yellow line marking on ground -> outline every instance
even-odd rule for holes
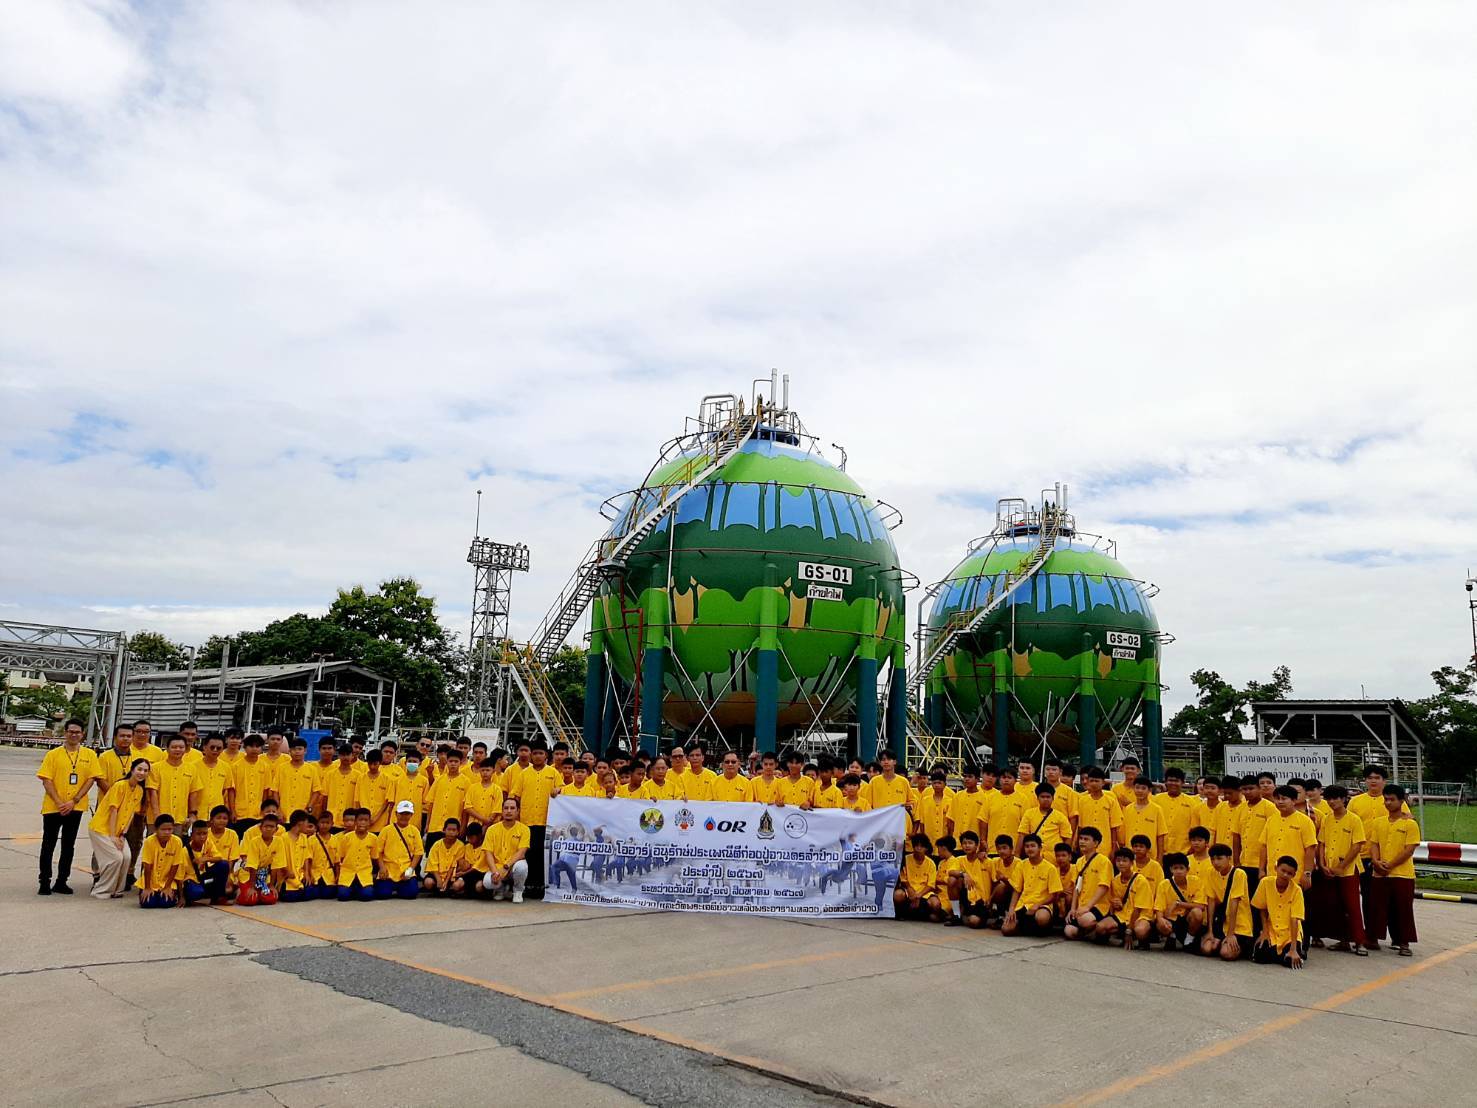
[[[267,916],[249,912],[233,906],[219,905],[213,906],[215,910],[254,922],[281,929],[289,932],[332,944],[338,944],[340,940],[321,931],[300,925],[287,923]]]
[[[840,950],[710,969],[665,977],[637,980],[552,994],[550,1000],[562,1001],[665,986],[698,982],[754,972],[813,964],[833,960],[875,955],[892,951],[904,951],[915,945],[934,946],[963,940],[965,935],[942,937],[938,940],[924,944],[899,943],[895,941],[871,944],[846,950]]]
[[[1061,1102],[1058,1108],[1080,1108],[1106,1101],[1223,1056],[1244,1046],[1342,1007],[1353,1001],[1469,953],[1477,952],[1477,940],[1439,953],[1342,991],[1312,1005],[1262,1023],[1239,1034],[1210,1045],[1167,1064],[1152,1066],[1144,1071]]]

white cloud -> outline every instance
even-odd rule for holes
[[[838,7],[540,11],[263,4],[200,4],[153,16],[101,5],[7,5],[0,17],[0,478],[0,593],[28,617],[159,627],[193,640],[297,610],[322,610],[337,586],[408,571],[425,581],[460,628],[471,597],[464,559],[475,488],[485,489],[484,531],[530,542],[535,569],[515,586],[515,627],[530,628],[598,527],[594,504],[636,480],[703,393],[738,388],[776,364],[794,375],[794,400],[822,441],[847,445],[854,475],[908,517],[896,535],[908,567],[935,580],[990,523],[992,499],[1068,480],[1084,526],[1119,536],[1124,563],[1161,584],[1160,617],[1180,638],[1167,659],[1174,704],[1201,665],[1244,679],[1287,661],[1302,692],[1421,694],[1427,670],[1466,656],[1463,573],[1477,543],[1471,383],[1477,265],[1477,83],[1466,53],[1477,16],[1462,7],[1256,7],[1060,13],[986,8],[905,16]]]

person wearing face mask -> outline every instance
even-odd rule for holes
[[[403,772],[394,780],[393,797],[396,809],[402,801],[409,801],[412,805],[412,818],[410,822],[424,834],[425,803],[429,785],[428,777],[419,759],[419,752],[413,748],[408,754],[403,766]]]

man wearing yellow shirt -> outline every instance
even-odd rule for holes
[[[778,761],[776,755],[770,752],[763,752],[760,761],[760,772],[750,779],[752,802],[771,805],[777,803],[779,797],[780,779],[777,775]]]
[[[1199,938],[1206,926],[1205,893],[1198,880],[1190,874],[1188,857],[1184,853],[1175,851],[1166,855],[1164,862],[1166,874],[1157,887],[1155,906],[1155,929],[1166,950],[1184,950],[1193,952],[1199,944]]]
[[[501,786],[495,778],[496,768],[492,760],[485,760],[476,768],[476,778],[467,789],[463,798],[462,827],[475,822],[486,828],[499,818],[504,797]]]
[[[1102,769],[1096,766],[1089,766],[1083,772],[1086,792],[1075,795],[1078,831],[1095,826],[1101,837],[1102,849],[1109,854],[1122,844],[1123,808],[1118,799],[1106,790],[1106,778]]]
[[[383,752],[377,748],[366,751],[364,758],[365,772],[359,777],[355,790],[356,805],[370,811],[370,830],[377,834],[389,825],[392,808],[395,802],[396,779],[386,772],[382,764]]]
[[[429,807],[428,831],[425,837],[428,853],[442,833],[448,821],[456,820],[460,831],[460,818],[465,805],[465,795],[472,782],[471,774],[463,769],[460,754],[453,748],[448,752],[445,771],[439,772],[427,792],[427,803]]]
[[[521,773],[531,764],[531,744],[525,740],[515,746],[516,760],[508,765],[504,771],[500,784],[503,789],[505,796],[513,795],[513,787]]]
[[[659,755],[651,762],[651,776],[647,789],[650,799],[656,800],[684,800],[684,792],[678,776],[672,769],[665,758]]]
[[[944,918],[936,891],[938,880],[937,866],[927,854],[933,844],[921,833],[913,836],[911,840],[912,849],[905,859],[894,895],[895,913],[897,919],[927,919],[937,922]]]
[[[528,858],[531,848],[531,828],[521,821],[518,800],[510,797],[504,801],[500,821],[489,829],[483,843],[484,863],[487,867],[482,880],[482,888],[491,894],[495,901],[508,894],[513,904],[522,903],[529,872]]]
[[[133,758],[130,751],[132,736],[131,725],[119,724],[115,731],[112,747],[98,756],[98,767],[99,775],[97,781],[99,801],[119,781],[128,776]]]
[[[334,839],[338,879],[337,899],[345,901],[357,898],[362,901],[372,900],[375,896],[374,877],[375,861],[379,852],[378,836],[369,830],[371,815],[367,808],[355,807],[344,812],[345,821],[352,821],[352,828],[343,832]]]
[[[190,828],[199,812],[198,803],[202,790],[197,768],[184,762],[188,745],[186,739],[177,734],[169,738],[166,758],[154,764],[148,781],[147,804],[148,817],[151,822],[161,813],[169,813],[181,828]]]
[[[1270,876],[1276,859],[1287,855],[1299,861],[1296,879],[1305,891],[1311,888],[1313,871],[1316,861],[1317,831],[1312,820],[1297,808],[1297,793],[1293,786],[1284,785],[1274,788],[1273,801],[1276,812],[1265,822],[1262,837],[1261,870],[1264,878]]]
[[[563,775],[547,763],[547,749],[542,740],[536,740],[531,746],[529,767],[521,773],[510,794],[519,800],[519,820],[529,829],[530,841],[527,858],[528,874],[525,886],[526,895],[535,900],[543,899],[545,888],[545,842],[549,801],[560,793]]]
[[[73,894],[68,882],[72,866],[75,843],[87,796],[100,773],[95,752],[82,744],[86,725],[80,719],[70,719],[64,726],[63,743],[46,754],[36,774],[43,788],[41,810],[43,827],[39,869],[38,895]],[[52,861],[60,842],[60,856],[55,882],[52,878]]]
[[[1214,871],[1212,880],[1204,886],[1209,917],[1209,926],[1201,944],[1201,952],[1208,956],[1217,956],[1226,961],[1236,961],[1250,956],[1254,946],[1255,933],[1246,873],[1237,866],[1229,844],[1219,843],[1210,848],[1209,855]]]
[[[1012,894],[1001,929],[1003,935],[1049,934],[1056,898],[1063,892],[1060,874],[1053,861],[1042,858],[1042,839],[1032,832],[1022,837],[1023,858],[1012,867]],[[1043,786],[1048,812],[1054,791],[1048,786]],[[1060,813],[1049,812],[1061,818]]]
[[[786,757],[787,776],[780,780],[777,797],[774,802],[779,806],[790,806],[808,810],[814,807],[818,793],[817,780],[804,774],[805,760],[798,751],[791,750]]]
[[[1111,913],[1111,889],[1113,869],[1107,857],[1099,852],[1103,835],[1096,826],[1084,825],[1079,831],[1077,839],[1081,857],[1070,867],[1068,875],[1069,888],[1063,889],[1068,897],[1064,934],[1067,939],[1095,939],[1098,925]],[[1107,802],[1117,805],[1109,796]]]
[[[989,797],[979,786],[979,767],[967,764],[962,772],[964,788],[954,793],[951,800],[947,831],[962,843],[963,832],[973,831],[983,844],[986,829],[981,822],[982,810]],[[981,849],[980,858],[986,858],[988,852]]]
[[[296,734],[288,743],[289,754],[286,762],[277,767],[273,795],[279,804],[279,812],[312,811],[314,796],[318,793],[319,771],[317,766],[306,762],[307,741]]]
[[[198,726],[195,721],[184,721],[177,729],[177,734],[186,741],[185,763],[192,766],[198,765],[203,757],[200,747]],[[182,841],[186,837],[181,833]]]
[[[269,765],[262,758],[264,741],[261,735],[251,734],[244,739],[242,756],[232,768],[232,779],[226,802],[232,813],[232,827],[241,836],[259,821],[262,813],[262,801],[269,797],[269,789],[273,782]]]
[[[1018,827],[1023,817],[1038,806],[1034,793],[1021,787],[1014,769],[1007,767],[1000,772],[998,793],[991,800],[988,817],[988,837],[991,843],[997,843],[1000,835],[1009,835],[1014,853]]]
[[[204,739],[201,749],[202,756],[197,771],[200,787],[197,810],[201,818],[208,819],[214,808],[225,804],[226,790],[229,786],[232,774],[231,766],[223,760],[224,740],[219,734],[211,734]]]
[[[1333,950],[1367,956],[1367,938],[1364,927],[1359,882],[1360,855],[1367,838],[1362,820],[1347,809],[1348,789],[1335,783],[1326,790],[1325,796],[1330,808],[1320,827],[1317,855],[1317,875],[1309,905],[1308,933],[1315,943],[1324,937],[1336,940]]]
[[[1413,909],[1415,886],[1414,852],[1420,841],[1420,827],[1406,812],[1406,791],[1400,785],[1388,784],[1382,789],[1385,808],[1384,818],[1374,822],[1370,830],[1373,910],[1369,922],[1369,949],[1377,949],[1388,928],[1389,939],[1400,956],[1411,956],[1410,944],[1417,940]]]
[[[139,902],[141,908],[173,908],[178,902],[178,885],[184,861],[184,852],[180,839],[174,833],[175,825],[168,813],[157,816],[153,833],[144,842],[141,851],[141,878],[138,884]]]
[[[113,784],[98,805],[97,811],[88,826],[98,876],[91,895],[100,899],[119,898],[125,893],[132,860],[125,837],[126,831],[145,799],[146,784],[150,770],[146,759],[136,759],[129,775]]]
[[[1141,772],[1141,766],[1138,758],[1129,756],[1122,762],[1121,767],[1124,777],[1124,781],[1114,784],[1111,789],[1111,793],[1125,809],[1136,802],[1137,798],[1135,786]]]
[[[1185,791],[1185,772],[1177,767],[1171,767],[1165,771],[1165,791],[1151,798],[1160,808],[1164,815],[1164,841],[1161,854],[1170,852],[1185,853],[1189,848],[1188,835],[1189,829],[1196,824],[1202,806],[1199,800]]]
[[[1279,964],[1287,968],[1301,969],[1307,948],[1303,925],[1305,914],[1303,891],[1297,880],[1299,863],[1296,858],[1284,855],[1277,859],[1271,876],[1260,882],[1252,898],[1252,906],[1261,912],[1261,930],[1252,958],[1259,964]]]
[[[1051,785],[1054,791],[1053,807],[1068,818],[1072,833],[1068,841],[1075,841],[1076,830],[1079,826],[1078,817],[1077,795],[1071,784],[1063,780],[1064,763],[1054,757],[1046,760],[1043,768],[1045,783]]]
[[[729,751],[723,755],[720,764],[722,772],[712,783],[712,799],[717,802],[750,802],[754,799],[750,780],[740,774],[740,760],[737,752]]]
[[[718,775],[712,770],[705,767],[707,752],[703,742],[694,740],[687,745],[687,754],[688,766],[682,780],[686,799],[692,801],[703,802],[715,799],[712,791]]]
[[[1065,841],[1070,843],[1072,837],[1069,819],[1061,811],[1054,807],[1055,789],[1044,782],[1035,787],[1036,809],[1025,814],[1016,829],[1018,853],[1024,854],[1024,836],[1033,834],[1041,840],[1042,854],[1050,860],[1057,843]]]
[[[408,800],[396,802],[394,822],[377,836],[376,865],[376,895],[381,898],[393,896],[403,899],[414,899],[419,892],[418,865],[424,853],[423,843],[419,829],[414,824],[416,813],[414,805]],[[493,768],[491,763],[484,763],[490,775]]]
[[[896,773],[896,756],[889,750],[885,750],[880,754],[881,773],[873,776],[867,785],[867,794],[874,811],[892,805],[910,806],[910,787],[907,780]]]
[[[948,833],[952,815],[952,795],[948,792],[946,774],[941,770],[934,770],[930,775],[928,787],[916,802],[915,813],[917,827],[920,833],[927,835],[931,843],[936,843]]]
[[[1247,808],[1242,797],[1239,778],[1228,774],[1217,782],[1218,803],[1212,807],[1207,802],[1200,821],[1212,832],[1212,845],[1222,844],[1232,847],[1233,859],[1239,854],[1242,825]]]
[[[333,818],[333,826],[336,831],[350,829],[348,810],[357,808],[358,775],[355,769],[352,747],[346,744],[337,749],[337,760],[331,769],[325,771],[320,768],[317,789],[325,809]]]
[[[1241,789],[1245,811],[1243,815],[1238,865],[1246,871],[1249,891],[1253,893],[1262,876],[1263,841],[1267,822],[1277,814],[1276,806],[1262,797],[1259,783],[1255,777],[1242,778]]]

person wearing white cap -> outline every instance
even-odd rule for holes
[[[492,893],[493,900],[502,899],[504,893],[510,890],[512,903],[523,903],[523,891],[528,875],[527,855],[531,839],[529,827],[519,820],[520,804],[516,797],[507,797],[503,802],[500,821],[492,825],[486,832],[482,846],[485,872],[482,882],[483,889]]]
[[[396,803],[394,821],[378,835],[376,864],[375,893],[377,898],[399,897],[405,899],[415,899],[419,890],[418,867],[424,851],[420,830],[412,824],[415,813],[415,804],[407,799]]]

